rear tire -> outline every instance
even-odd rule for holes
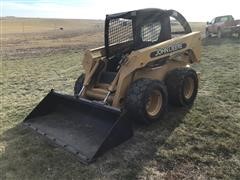
[[[179,68],[181,69],[176,69],[172,71],[167,75],[166,79],[166,83],[168,92],[169,102],[173,105],[187,107],[191,107],[194,102],[195,99],[198,91],[198,77],[196,71],[190,68]]]
[[[133,83],[130,87],[127,93],[125,103],[125,109],[128,115],[136,121],[146,124],[150,124],[158,120],[162,117],[166,110],[167,106],[167,90],[165,86],[162,82],[157,80],[144,79],[140,79],[133,82]]]
[[[77,96],[81,90],[82,89],[85,77],[85,74],[81,74],[75,82],[74,89],[74,96]]]

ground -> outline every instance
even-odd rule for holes
[[[1,37],[1,74],[0,78],[1,94],[0,152],[0,179],[7,179],[133,179],[240,179],[240,70],[240,39],[220,39],[213,38],[203,41],[201,64],[193,66],[201,73],[199,93],[192,109],[188,110],[169,107],[166,116],[160,121],[150,126],[134,126],[134,137],[116,148],[109,151],[92,164],[88,166],[81,164],[74,156],[51,144],[40,136],[21,126],[21,122],[33,108],[48,92],[52,88],[65,93],[72,93],[73,83],[82,71],[81,64],[84,50],[102,44],[102,21],[72,20],[67,21],[53,20],[45,20],[3,19],[5,27]],[[196,29],[202,30],[204,26],[200,23],[192,23]],[[13,22],[21,22],[25,27],[18,28]],[[48,24],[49,29],[41,28],[41,22]],[[39,22],[31,26],[26,22]],[[59,27],[65,28],[61,31]]]

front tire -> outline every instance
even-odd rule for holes
[[[198,77],[196,71],[190,68],[181,68],[173,70],[167,75],[166,79],[166,83],[169,97],[169,102],[173,105],[187,107],[191,107],[194,102],[195,99],[198,91]]]
[[[125,109],[128,115],[136,121],[146,124],[150,124],[158,120],[162,117],[166,110],[167,106],[167,90],[165,86],[162,82],[157,80],[144,79],[140,79],[133,82],[133,83],[130,87],[127,93],[125,103]]]
[[[211,33],[207,30],[209,29],[206,29],[205,34],[206,38],[210,38],[211,37]]]

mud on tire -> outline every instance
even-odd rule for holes
[[[166,75],[167,76],[165,80],[167,87],[169,102],[169,103],[173,105],[187,107],[191,107],[194,102],[195,99],[198,91],[198,77],[196,71],[190,68],[181,68],[173,70]]]
[[[125,105],[124,107],[126,111],[128,116],[134,120],[145,124],[149,124],[159,120],[166,110],[168,97],[167,99],[167,90],[165,86],[162,82],[157,80],[143,79],[139,79],[132,83],[132,84],[128,90],[127,93],[125,101]]]

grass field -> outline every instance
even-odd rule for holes
[[[46,140],[20,125],[23,119],[46,94],[52,88],[65,93],[72,93],[73,83],[82,71],[81,62],[84,50],[102,44],[102,28],[96,20],[90,27],[96,27],[90,31],[83,25],[66,29],[62,32],[57,29],[26,32],[19,32],[3,33],[1,39],[2,44],[0,85],[1,89],[0,156],[0,179],[32,179],[130,179],[235,179],[240,179],[240,57],[240,41],[236,39],[211,39],[203,41],[203,45],[201,63],[194,67],[201,72],[200,88],[195,104],[191,110],[177,109],[169,106],[169,111],[163,120],[151,126],[138,126],[134,128],[134,137],[125,143],[109,151],[92,164],[88,166],[83,165],[73,156],[67,153],[60,148],[52,145]],[[201,24],[195,29],[204,29]],[[58,25],[63,27],[65,23]]]
[[[103,44],[103,21],[99,20],[80,20],[46,19],[17,18],[3,18],[0,20],[1,28],[1,44],[3,48],[2,57],[5,60],[11,60],[27,58],[38,57],[43,55],[47,55],[54,54],[61,51],[61,53],[66,52],[70,50],[84,50],[90,47],[95,47]],[[62,30],[59,28],[63,28]]]

